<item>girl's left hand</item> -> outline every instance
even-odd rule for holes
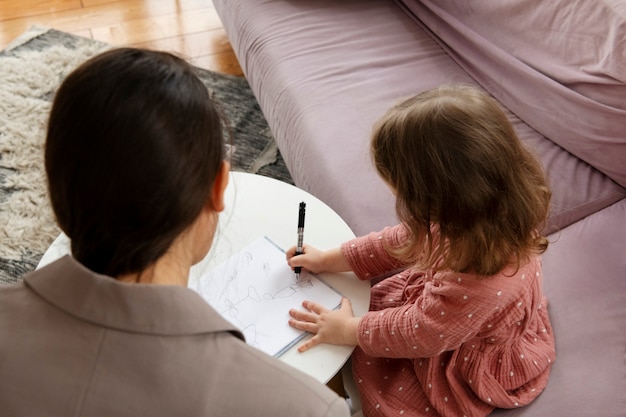
[[[303,352],[321,343],[328,343],[338,345],[346,345],[355,346],[358,344],[357,337],[357,329],[360,318],[354,317],[350,300],[344,297],[342,300],[341,307],[337,310],[330,310],[317,303],[309,301],[304,301],[303,306],[307,311],[292,309],[288,312],[292,318],[289,321],[289,325],[297,329],[303,330],[314,334],[314,336],[306,342],[299,346],[298,351]]]

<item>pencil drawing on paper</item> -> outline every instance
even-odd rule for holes
[[[265,293],[264,295],[265,299],[270,300],[278,298],[288,298],[292,296],[302,289],[305,288],[311,287],[313,286],[312,282],[310,278],[305,278],[301,275],[299,280],[288,285],[277,292],[272,294],[270,293]]]
[[[239,315],[239,311],[237,307],[240,304],[249,300],[256,302],[262,301],[257,292],[256,288],[250,286],[248,288],[248,292],[247,296],[242,299],[237,301],[233,301],[229,299],[224,299],[223,303],[226,309],[219,312],[223,314],[227,314],[231,317],[235,318]]]
[[[303,332],[291,328],[287,323],[289,309],[299,307],[304,300],[314,300],[332,309],[338,306],[341,298],[340,294],[313,275],[303,272],[297,282],[293,272],[286,263],[284,252],[266,237],[258,239],[212,271],[204,275],[194,284],[190,283],[190,287],[200,293],[207,302],[224,317],[243,332],[247,343],[260,349],[271,355],[279,355],[284,348],[303,336]]]

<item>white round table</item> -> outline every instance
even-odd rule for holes
[[[327,205],[307,192],[283,182],[262,176],[238,172],[231,172],[230,183],[226,191],[226,209],[220,216],[220,221],[212,249],[203,261],[193,266],[190,272],[190,282],[228,259],[257,238],[264,235],[268,236],[278,245],[285,250],[297,243],[297,235],[298,208],[301,201],[306,202],[306,219],[304,237],[305,242],[320,249],[330,249],[355,236],[345,222]],[[323,383],[327,383],[341,368],[352,352],[352,347],[323,344],[303,353],[296,352],[301,342],[281,356],[280,360],[310,375]],[[318,274],[332,286],[351,300],[355,315],[359,316],[367,312],[369,305],[370,293],[370,282],[358,280],[353,273]],[[71,252],[69,239],[62,233],[53,243],[40,260],[39,268]]]

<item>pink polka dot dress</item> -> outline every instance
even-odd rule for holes
[[[555,344],[548,316],[546,299],[542,294],[541,264],[539,256],[517,269],[509,268],[491,277],[479,279],[474,275],[447,271],[419,271],[402,265],[385,251],[383,244],[397,245],[406,238],[406,230],[401,225],[346,242],[341,249],[359,279],[369,279],[396,273],[372,286],[370,310],[361,320],[358,330],[358,345],[352,357],[354,378],[361,397],[364,416],[485,416],[495,408],[516,408],[526,405],[539,395],[546,385],[552,363],[555,359]]]

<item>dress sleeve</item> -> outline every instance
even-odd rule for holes
[[[342,252],[354,272],[360,279],[365,280],[387,275],[409,266],[401,262],[388,253],[387,248],[400,247],[407,238],[407,229],[402,225],[398,225],[393,227],[388,227],[379,232],[374,232],[364,236],[345,242],[341,247]]]
[[[488,321],[492,315],[497,303],[496,299],[480,288],[482,284],[464,274],[456,276],[452,276],[428,281],[415,291],[410,284],[405,287],[404,293],[420,292],[407,297],[414,299],[400,305],[366,313],[360,321],[357,338],[360,346],[366,354],[378,357],[413,358],[434,356],[457,348],[463,343],[473,338],[488,326]],[[390,279],[402,279],[401,274]]]

